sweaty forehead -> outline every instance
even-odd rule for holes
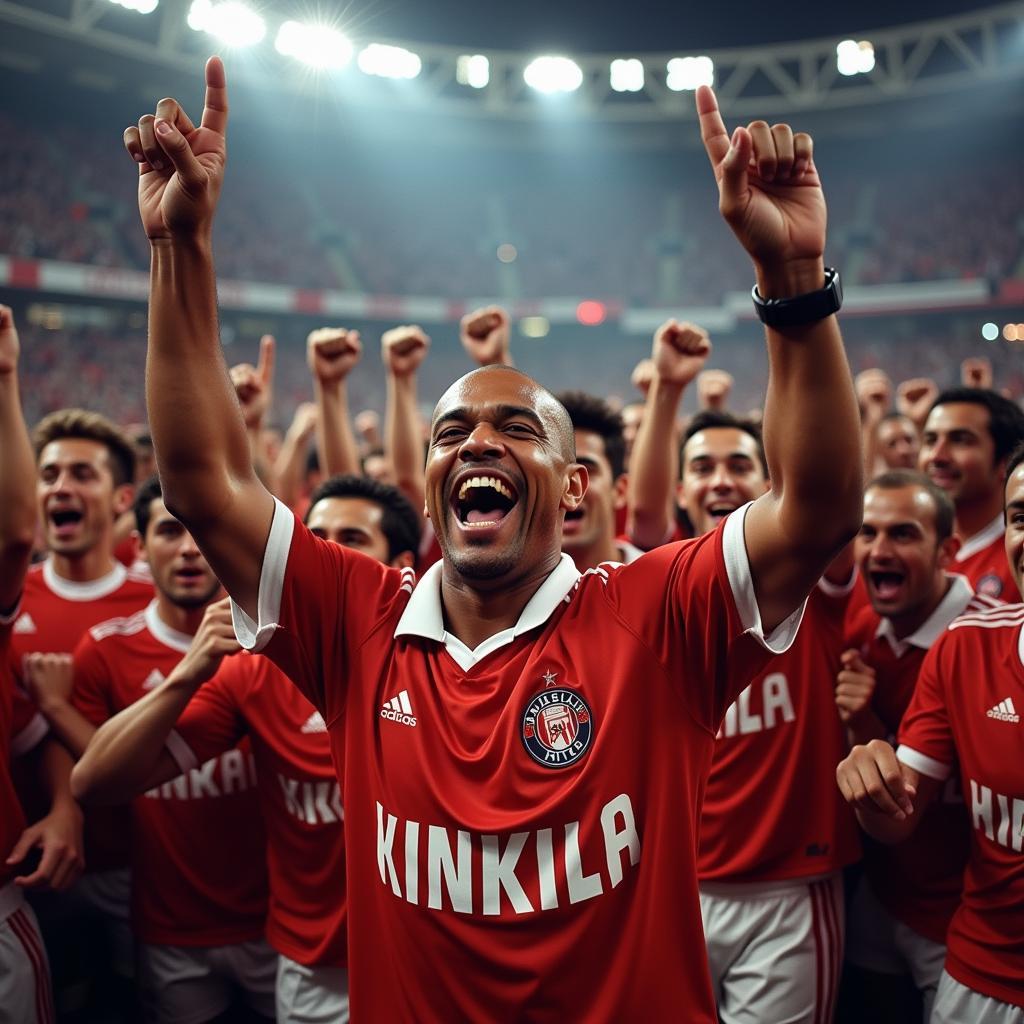
[[[896,488],[871,487],[865,493],[864,522],[882,523],[905,522],[913,521],[922,524],[934,525],[936,510],[933,500],[924,488],[916,486]]]

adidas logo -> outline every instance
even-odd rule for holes
[[[17,619],[13,628],[13,633],[20,634],[37,633],[37,627],[29,613],[25,612]]]
[[[319,712],[314,712],[303,725],[300,731],[304,734],[323,733],[327,732],[326,724],[322,716]]]
[[[987,711],[987,717],[998,720],[1007,722],[1016,723],[1020,723],[1020,717],[1015,708],[1013,703],[1012,698],[1007,698]]]
[[[141,685],[144,690],[150,690],[162,684],[166,680],[164,674],[155,668],[146,678]]]
[[[413,727],[417,726],[417,720],[413,715],[413,711],[407,690],[403,690],[395,697],[383,705],[380,714],[382,718]]]

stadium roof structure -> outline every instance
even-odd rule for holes
[[[232,77],[259,89],[269,84],[301,94],[322,94],[327,76],[355,102],[407,110],[522,121],[533,119],[556,103],[560,112],[575,118],[636,123],[692,119],[691,84],[673,81],[668,62],[697,58],[705,69],[713,68],[713,81],[731,116],[828,111],[947,94],[973,85],[994,84],[1024,79],[1024,2],[1018,0],[961,14],[851,35],[848,44],[871,52],[862,72],[841,71],[835,36],[762,46],[749,46],[690,53],[678,51],[567,54],[580,70],[579,87],[565,95],[546,97],[526,83],[523,72],[537,54],[485,48],[472,55],[463,48],[377,38],[362,30],[352,36],[353,51],[360,53],[371,44],[403,47],[420,58],[415,82],[378,79],[360,71],[358,57],[339,70],[318,72],[275,50],[273,38],[287,15],[263,7],[266,36],[232,60]],[[141,70],[159,66],[193,75],[205,55],[220,44],[206,33],[190,29],[191,0],[134,1],[134,6],[154,7],[150,14],[127,10],[131,0],[0,0],[0,67],[25,72],[43,71],[48,63],[38,47],[26,43],[48,37],[83,84],[106,92],[138,84]],[[609,68],[615,60],[632,60],[632,89],[613,89]],[[486,57],[486,81],[474,86],[460,67],[459,57]]]

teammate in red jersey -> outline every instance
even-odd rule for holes
[[[932,1024],[1016,1024],[1024,1011],[1024,954],[1020,940],[1020,922],[1024,909],[1024,777],[1020,706],[1024,701],[1024,606],[1017,604],[970,612],[954,620],[925,657],[910,704],[900,726],[898,751],[881,738],[854,748],[837,770],[838,784],[866,830],[882,842],[897,843],[912,835],[954,771],[959,771],[970,829],[970,848],[962,899],[948,929],[946,960],[930,1020]],[[1009,459],[1005,501],[1006,518],[1005,553],[1018,594],[1024,595],[1024,447]]]
[[[627,479],[625,472],[625,443],[621,416],[612,410],[603,399],[580,392],[564,392],[557,396],[567,413],[573,426],[576,460],[586,468],[588,476],[587,490],[577,509],[566,515],[562,532],[562,550],[571,556],[578,570],[582,572],[606,562],[629,564],[644,553],[625,538],[617,537],[616,524],[618,514],[626,509]]]
[[[858,560],[872,606],[861,610],[848,627],[844,667],[837,680],[836,701],[853,743],[866,743],[876,738],[894,741],[926,654],[955,617],[999,606],[997,599],[975,594],[965,577],[950,573],[960,541],[953,535],[954,507],[946,492],[918,473],[904,470],[884,473],[866,489],[864,521],[857,543]],[[944,962],[947,927],[960,901],[970,835],[961,791],[952,779],[925,813],[920,828],[905,842],[893,848],[869,842],[865,852],[865,873],[852,902],[848,932],[847,962],[876,976],[851,978],[850,990],[864,1019],[892,1020],[892,996],[876,975],[909,975],[921,995],[927,1022]]]
[[[574,458],[571,422],[551,395],[519,371],[492,366],[456,381],[435,407],[426,472],[426,504],[445,556],[421,580],[319,540],[269,495],[256,478],[221,361],[209,234],[225,160],[226,94],[222,64],[208,63],[206,110],[197,129],[173,100],[126,131],[126,148],[138,160],[140,210],[153,258],[147,397],[157,457],[169,505],[192,529],[236,605],[236,630],[247,648],[266,651],[324,714],[343,788],[348,856],[351,1014],[376,1021],[477,1019],[488,1016],[605,1020],[687,1014],[689,1021],[709,1024],[716,1018],[703,950],[695,859],[700,798],[720,717],[770,655],[790,642],[804,598],[834,555],[857,532],[862,508],[857,410],[844,354],[823,263],[825,207],[807,136],[759,122],[727,134],[711,89],[696,92],[702,131],[726,219],[754,259],[759,292],[787,325],[767,330],[771,368],[765,417],[774,489],[699,541],[663,547],[627,565],[580,575],[560,549],[562,520],[583,498],[587,472]],[[828,418],[830,431],[807,432],[806,424]]]
[[[938,485],[950,494],[956,508],[956,530],[962,541],[954,569],[967,577],[977,592],[1008,601],[1016,601],[1015,583],[1007,566],[1003,546],[1003,498],[1007,461],[1016,446],[1024,440],[1024,413],[1015,403],[991,390],[972,387],[955,387],[940,393],[932,407],[924,427],[919,467]]]
[[[860,856],[854,819],[832,785],[829,770],[846,752],[845,738],[828,683],[839,667],[844,616],[854,577],[850,551],[835,561],[808,600],[804,623],[793,646],[752,677],[727,712],[718,733],[702,811],[698,868],[701,904],[712,978],[721,1022],[785,1020],[813,1023],[830,1019],[837,995],[844,931],[841,869]],[[768,467],[758,428],[725,412],[708,410],[693,416],[683,437],[680,496],[698,537],[712,532],[723,519],[769,490]],[[668,322],[655,335],[653,360],[656,370],[642,427],[634,447],[632,476],[642,503],[633,513],[655,536],[666,528],[674,459],[673,426],[680,394],[708,353],[707,340],[687,327]]]
[[[80,798],[117,800],[165,782],[182,770],[235,744],[245,734],[252,740],[263,817],[267,823],[270,903],[266,937],[280,955],[277,985],[277,1024],[339,1023],[348,1020],[344,883],[343,812],[324,718],[268,658],[232,657],[203,685],[212,668],[209,661],[184,660],[160,687],[101,727],[72,777]],[[419,535],[419,517],[397,490],[355,476],[329,479],[314,492],[306,522],[312,533],[399,569],[412,566]],[[234,639],[230,624],[217,617],[203,626],[229,643]]]
[[[44,886],[60,890],[70,885],[81,869],[80,814],[68,791],[60,788],[61,773],[55,772],[46,748],[43,763],[52,802],[48,815],[28,829],[11,776],[11,762],[42,746],[49,749],[46,724],[22,691],[16,690],[10,670],[8,646],[35,537],[34,461],[22,414],[17,375],[20,347],[11,309],[0,304],[0,1020],[7,1024],[49,1024],[54,1018],[48,962],[36,918],[24,897],[24,890]],[[35,870],[25,860],[33,850],[41,854]]]
[[[237,987],[257,1013],[273,1018],[276,958],[263,938],[267,905],[266,868],[261,852],[265,841],[249,748],[231,748],[192,764],[180,778],[145,793],[132,804],[132,924],[139,946],[141,992],[147,1018],[162,1024],[200,1024],[228,1010]],[[76,756],[81,756],[98,726],[157,686],[203,641],[195,636],[206,610],[222,590],[189,534],[165,508],[157,478],[140,486],[134,507],[140,551],[152,574],[157,596],[143,611],[94,626],[74,651],[73,681],[44,674],[37,679],[41,705],[55,731]]]

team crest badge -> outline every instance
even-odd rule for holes
[[[553,685],[554,675],[550,672],[545,676],[546,688],[531,699],[524,710],[521,722],[521,736],[527,752],[538,763],[550,768],[564,768],[575,764],[589,749],[593,736],[594,726],[592,712],[586,700],[576,692],[567,688]]]
[[[977,592],[992,597],[996,598],[1000,597],[1003,590],[1003,580],[996,574],[987,574],[979,580],[976,588]]]

